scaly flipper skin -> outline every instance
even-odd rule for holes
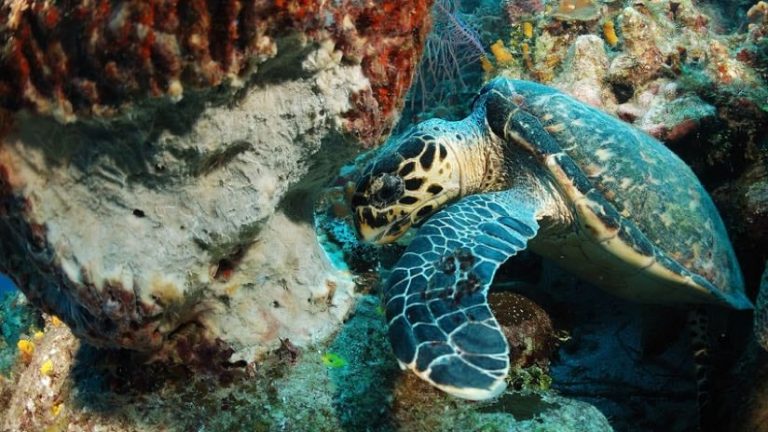
[[[500,394],[506,386],[505,380],[509,367],[507,343],[487,303],[487,294],[497,268],[511,256],[526,248],[527,242],[538,232],[537,212],[541,203],[529,190],[514,189],[506,191],[469,196],[434,215],[419,231],[391,273],[385,288],[386,313],[389,324],[389,339],[402,366],[412,369],[418,376],[454,396],[474,400],[486,399]]]

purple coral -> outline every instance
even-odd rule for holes
[[[518,22],[519,20],[528,18],[544,10],[544,5],[542,0],[502,0],[502,6],[508,17],[510,23]]]
[[[486,52],[478,32],[462,17],[460,0],[438,0],[432,9],[433,27],[427,38],[422,59],[414,80],[414,86],[410,97],[411,109],[419,109],[445,104],[451,94],[460,93],[469,89],[466,78],[466,68],[477,65]],[[418,102],[421,107],[415,107]]]

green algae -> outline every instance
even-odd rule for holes
[[[536,365],[533,365],[527,368],[512,370],[507,379],[508,382],[513,389],[518,390],[545,391],[550,389],[552,384],[552,378],[547,372],[547,371]]]
[[[322,360],[325,365],[332,368],[341,368],[347,365],[346,359],[335,353],[331,352],[327,352],[321,356]]]

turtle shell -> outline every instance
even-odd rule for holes
[[[709,282],[693,283],[688,285],[701,285],[719,299],[739,308],[752,307],[745,295],[742,275],[722,220],[712,200],[690,168],[678,157],[658,140],[614,117],[580,102],[554,89],[530,82],[502,79],[497,79],[488,84],[480,94],[491,92],[498,97],[486,97],[487,115],[493,129],[494,117],[503,117],[500,124],[509,129],[512,114],[519,116],[515,126],[529,136],[525,143],[543,162],[556,163],[563,176],[554,178],[561,186],[579,190],[582,195],[596,197],[589,202],[598,204],[595,213],[600,224],[610,227],[621,227],[624,241],[640,252],[649,241],[653,250],[642,253],[653,254],[669,270],[691,281],[700,277]]]

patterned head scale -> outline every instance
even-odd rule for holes
[[[454,155],[452,142],[458,138],[450,132],[450,121],[432,120],[421,124],[383,149],[378,157],[366,168],[358,181],[351,203],[358,232],[364,240],[385,243],[393,242],[412,226],[419,224],[448,202],[458,197],[460,192],[460,180],[459,165]]]

